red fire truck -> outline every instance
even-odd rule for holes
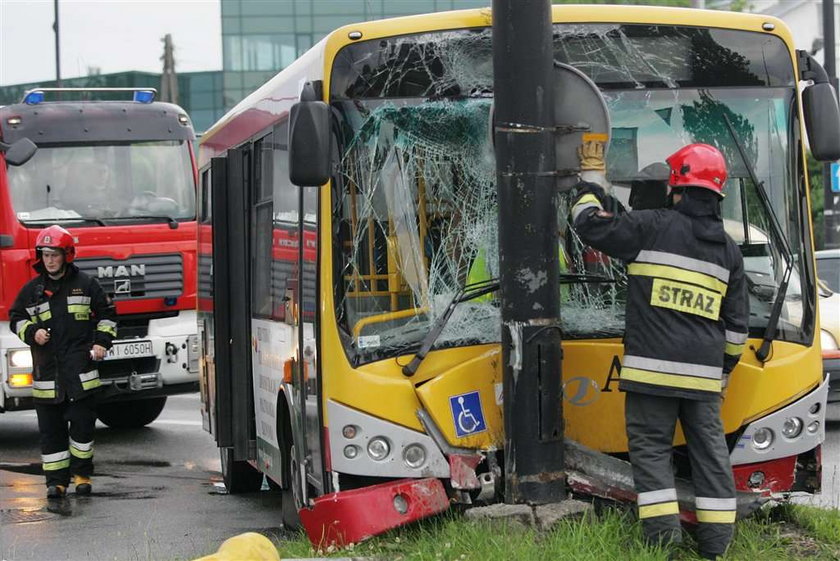
[[[8,310],[22,285],[33,276],[34,242],[40,230],[55,223],[71,231],[77,243],[76,263],[82,271],[96,278],[115,303],[118,316],[118,339],[98,369],[105,388],[99,419],[110,427],[140,427],[152,422],[160,413],[169,395],[198,390],[195,241],[196,235],[194,131],[187,113],[176,105],[154,101],[155,89],[83,88],[29,90],[21,103],[0,107],[0,328],[0,412],[32,408],[32,361],[28,347],[9,329]]]

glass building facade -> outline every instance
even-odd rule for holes
[[[218,71],[178,73],[178,87],[179,91],[178,104],[191,116],[196,133],[202,133],[223,115],[222,98],[222,72]],[[151,87],[161,91],[161,74],[131,71],[111,74],[98,74],[77,78],[62,79],[62,88],[85,88],[108,87],[136,88]],[[47,88],[56,87],[56,81],[42,81],[38,82],[0,87],[0,105],[19,103],[26,91],[38,87]],[[126,99],[125,94],[105,94],[97,93],[95,99]],[[70,99],[81,99],[77,97]]]
[[[229,109],[293,61],[334,29],[350,23],[423,13],[490,6],[492,0],[271,0],[221,0],[223,47],[223,80],[225,109]]]
[[[227,111],[293,61],[330,32],[341,26],[357,22],[424,13],[491,6],[490,0],[221,0],[223,71],[178,73],[179,96],[178,104],[190,114],[197,134],[205,131]],[[129,71],[120,73],[100,74],[62,80],[63,87],[153,87],[161,92],[161,75],[155,73]],[[20,102],[25,91],[37,87],[55,87],[55,80],[0,87],[0,105]]]

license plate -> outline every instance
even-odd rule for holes
[[[112,360],[154,356],[151,341],[136,341],[134,342],[122,342],[114,343],[112,347],[105,358],[105,360]]]

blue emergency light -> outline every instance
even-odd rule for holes
[[[24,99],[24,104],[34,105],[39,104],[44,101],[45,95],[43,91],[36,90],[27,93]]]
[[[133,101],[140,103],[150,103],[154,100],[155,92],[150,90],[139,90],[134,92],[133,97]]]

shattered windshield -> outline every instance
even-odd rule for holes
[[[32,159],[24,165],[8,169],[12,200],[17,218],[23,223],[38,223],[87,220],[98,223],[109,218],[134,218],[141,220],[145,217],[183,219],[195,219],[195,191],[189,149],[186,141],[155,141],[138,143],[85,145],[73,144],[40,146]]]
[[[335,302],[349,354],[359,363],[415,350],[461,288],[499,277],[495,164],[489,119],[492,102],[492,62],[489,29],[444,32],[354,44],[338,54],[331,83],[331,102],[340,118],[340,175],[334,205]],[[629,209],[656,208],[665,205],[664,158],[692,141],[714,144],[724,152],[731,167],[724,210],[727,231],[741,245],[750,282],[752,336],[763,334],[786,262],[769,235],[769,220],[723,116],[729,118],[770,198],[795,255],[793,280],[787,294],[778,337],[805,341],[813,303],[804,302],[798,267],[804,260],[804,222],[797,152],[794,80],[789,55],[779,38],[747,32],[665,26],[555,25],[555,59],[575,66],[595,80],[606,97],[613,131],[607,161],[613,194]],[[561,321],[566,339],[622,337],[626,288],[625,264],[584,247],[568,227],[570,193],[558,194]],[[494,293],[458,303],[434,348],[500,341],[500,311]]]

